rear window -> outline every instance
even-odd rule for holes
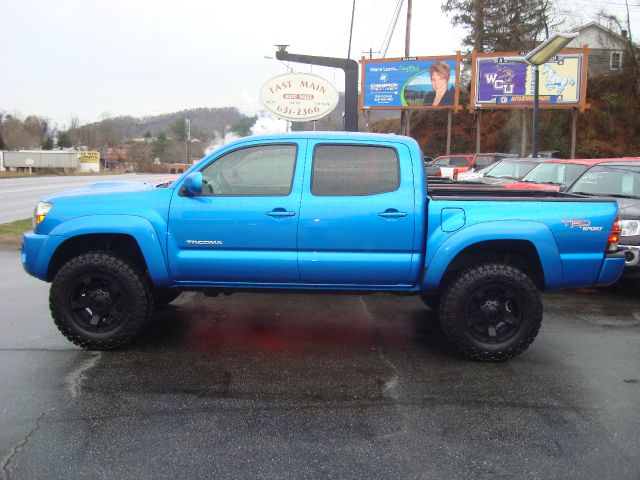
[[[312,194],[318,196],[354,196],[378,194],[398,190],[400,181],[398,156],[395,149],[387,147],[364,146],[358,145],[320,145],[315,149],[313,161],[312,183],[311,188]]]

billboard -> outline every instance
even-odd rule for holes
[[[361,60],[361,85],[360,108],[367,110],[436,109],[458,109],[459,87],[460,55],[453,56],[429,57],[416,57],[392,59]]]
[[[491,54],[474,54],[472,60],[472,91],[470,108],[479,108],[524,107],[533,105],[534,93],[534,67],[526,63],[522,58],[511,53],[507,54],[495,53]],[[586,87],[586,57],[582,50],[574,51],[566,50],[539,67],[539,106],[544,107],[579,107],[584,108]]]

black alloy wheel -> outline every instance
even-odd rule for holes
[[[510,288],[506,288],[500,284],[494,284],[478,289],[466,302],[466,321],[470,328],[470,334],[480,341],[492,344],[497,344],[507,341],[516,334],[522,322],[523,309],[517,296]]]
[[[70,303],[69,307],[75,322],[82,328],[88,331],[99,332],[106,332],[118,327],[125,319],[127,296],[127,292],[123,290],[122,285],[115,279],[109,275],[101,273],[89,273],[79,278],[71,287],[69,298]]]
[[[462,354],[473,359],[483,361],[503,361],[514,357],[526,349],[533,341],[537,335],[542,321],[542,302],[540,292],[529,276],[514,266],[500,263],[486,263],[472,266],[463,271],[447,287],[441,298],[440,309],[440,322],[445,334],[453,346]]]
[[[107,251],[94,251],[79,255],[67,261],[56,274],[52,282],[49,299],[53,318],[58,329],[72,342],[86,349],[108,350],[118,348],[128,343],[138,335],[148,320],[153,310],[154,299],[147,276],[128,260]]]

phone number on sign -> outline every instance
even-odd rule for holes
[[[300,116],[314,115],[320,112],[320,108],[317,106],[305,108],[294,108],[296,107],[291,108],[287,106],[278,105],[276,109],[279,113],[281,113],[285,115]]]

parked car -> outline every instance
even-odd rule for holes
[[[521,158],[511,158],[502,160],[493,167],[489,171],[485,172],[481,178],[477,179],[478,182],[495,185],[505,185],[513,183],[523,177],[537,165],[543,159]]]
[[[502,159],[497,161],[480,169],[474,170],[468,170],[457,175],[457,181],[476,181],[481,178],[488,173],[494,168],[501,163]]]
[[[619,206],[619,222],[621,230],[619,241],[619,247],[623,250],[625,257],[625,265],[624,276],[638,278],[640,277],[640,161],[610,162],[593,166],[579,177],[567,191],[571,193],[584,194],[601,198],[611,198],[616,200]]]
[[[173,183],[104,182],[82,189],[48,195],[36,206],[33,232],[24,233],[21,258],[26,272],[52,284],[49,295],[53,321],[64,336],[85,349],[118,349],[137,337],[153,314],[154,305],[166,303],[183,290],[205,291],[211,295],[240,291],[271,290],[308,292],[341,291],[354,293],[382,291],[420,295],[428,305],[436,305],[444,334],[461,353],[476,360],[501,362],[526,350],[538,333],[543,318],[542,290],[612,284],[620,275],[625,265],[614,238],[618,206],[615,201],[583,198],[560,192],[475,191],[471,189],[431,189],[424,176],[422,151],[413,139],[396,135],[304,132],[293,134],[246,137],[226,145],[208,155]],[[591,218],[593,229],[572,228],[563,221],[567,218]]]
[[[521,189],[565,191],[580,175],[594,165],[611,162],[619,162],[638,161],[638,157],[620,157],[622,158],[604,159],[545,159],[536,166],[519,181],[512,184],[505,185],[505,188]]]
[[[434,161],[427,165],[427,169],[425,172],[427,176],[446,176],[453,177],[469,170],[476,170],[485,167],[505,158],[512,158],[518,156],[514,154],[498,153],[481,153],[477,154],[458,154],[439,156]],[[443,168],[451,170],[443,172]]]

